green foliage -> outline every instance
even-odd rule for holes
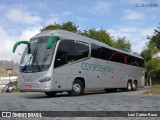
[[[154,58],[152,59],[147,62],[146,63],[147,71],[149,76],[152,77],[153,80],[156,80],[160,78],[160,58]]]
[[[127,41],[125,37],[121,38],[122,37],[118,37],[118,38],[114,43],[114,47],[121,50],[128,52],[131,52],[131,43],[128,41]]]
[[[56,23],[54,24],[49,25],[41,29],[41,32],[47,30],[55,30],[59,29],[60,30],[65,30],[73,32],[77,32],[78,30],[76,29],[80,26],[76,26],[73,22],[68,21],[70,22],[63,23],[62,25]]]
[[[160,77],[160,58],[154,58],[154,54],[155,56],[160,50],[160,27],[158,27],[158,28],[154,30],[154,35],[150,37],[148,36],[147,38],[149,41],[147,45],[146,46],[146,47],[140,54],[144,59],[146,63],[145,66],[146,64],[147,73],[149,76],[150,77],[151,77],[153,81],[154,79],[154,81],[159,79]]]
[[[54,25],[49,25],[41,29],[41,32],[47,30],[51,30],[62,29],[62,27],[58,24],[52,24]]]
[[[77,25],[72,22],[66,22],[68,23],[64,23],[62,26],[62,29],[65,30],[67,30],[73,32],[77,32],[78,30],[76,29],[80,26],[75,26]]]
[[[65,30],[77,33],[90,38],[100,41],[110,46],[120,49],[124,51],[130,52],[131,50],[131,43],[124,38],[126,37],[120,38],[117,39],[119,40],[113,40],[109,33],[105,30],[101,28],[102,29],[98,30],[94,29],[94,28],[82,31],[79,30],[78,32],[78,27],[80,26],[78,26],[72,22],[65,22],[67,23],[60,24],[54,23],[56,24],[49,25],[41,29],[41,31],[50,30],[57,30],[57,29],[61,30]]]
[[[109,34],[110,33],[106,33],[108,32],[102,29],[102,28],[99,30],[97,30],[93,28],[94,29],[89,29],[88,31],[84,30],[84,32],[80,32],[79,30],[79,34],[83,35],[84,36],[97,40],[107,44],[107,45],[112,46],[113,46],[113,41]]]
[[[115,41],[113,40],[107,31],[101,28],[100,30],[97,30],[93,28],[94,29],[85,30],[82,32],[83,31],[78,31],[78,27],[80,27],[76,25],[72,22],[68,22],[64,23],[62,25],[58,24],[49,25],[41,29],[41,31],[50,30],[54,30],[58,29],[61,30],[65,30],[73,32],[75,32],[84,36],[100,41],[107,44],[107,45],[120,49],[124,51],[131,51],[131,45],[128,40],[127,42],[125,39],[125,37],[121,38],[120,39],[119,37],[117,41]]]
[[[0,69],[0,76],[6,76],[6,72],[4,70]]]
[[[142,56],[146,62],[147,62],[147,61],[152,59],[154,55],[160,51],[159,49],[155,48],[154,44],[151,42],[150,41],[147,45],[147,47],[139,54]]]
[[[160,27],[156,28],[158,29],[154,29],[154,35],[150,37],[147,38],[150,39],[149,45],[150,44],[151,44],[156,48],[160,49]]]
[[[158,27],[158,28],[154,30],[154,35],[150,37],[148,36],[147,38],[149,41],[146,47],[141,53],[140,55],[145,59],[145,61],[151,60],[155,54],[156,55],[160,50],[160,27]]]
[[[0,76],[6,77],[10,76],[8,75],[6,70],[0,69]],[[12,76],[18,76],[18,72],[17,74],[18,71],[11,71],[13,72],[9,75]]]
[[[144,50],[139,54],[144,58],[144,59],[147,63],[148,60],[151,60],[152,57],[150,52],[152,52],[150,50],[146,49]]]

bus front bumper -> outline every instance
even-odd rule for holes
[[[53,91],[53,88],[52,90],[50,85],[46,83],[47,84],[33,83],[19,83],[18,86],[18,91],[23,92],[42,92]]]

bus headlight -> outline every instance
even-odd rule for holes
[[[47,82],[51,80],[51,78],[49,77],[45,77],[47,78],[44,78],[38,81],[41,82]]]

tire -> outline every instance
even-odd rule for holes
[[[77,96],[85,94],[84,93],[84,86],[82,82],[78,79],[75,79],[75,80],[72,86],[72,90],[68,92],[69,94],[69,95],[73,96]]]
[[[58,92],[54,91],[50,91],[52,92],[44,92],[47,96],[51,97],[56,96],[54,95]]]
[[[132,91],[136,91],[137,89],[137,82],[135,80],[132,85]]]
[[[130,81],[128,81],[127,86],[127,90],[129,93],[132,89],[132,82]]]

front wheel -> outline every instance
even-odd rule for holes
[[[44,92],[47,96],[51,97],[56,96],[54,95],[58,92],[54,91],[50,91],[52,92]]]
[[[68,92],[69,94],[69,95],[73,96],[77,96],[85,94],[84,93],[84,86],[82,82],[80,80],[76,79],[73,84],[72,86],[72,90]]]

